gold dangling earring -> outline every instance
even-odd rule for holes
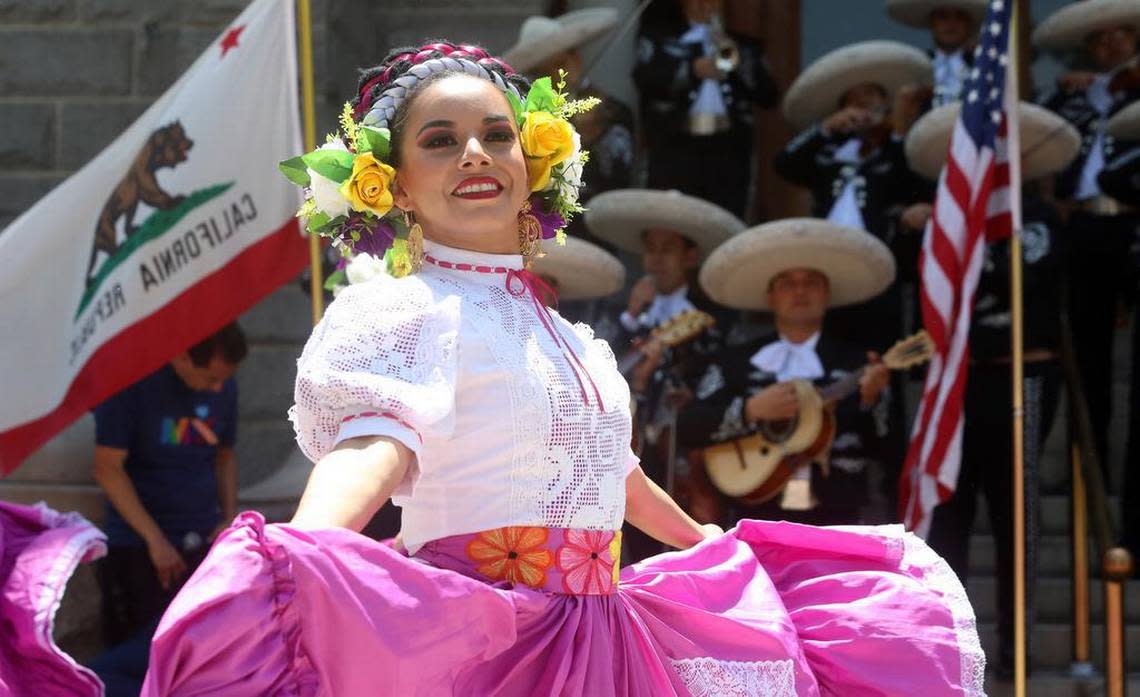
[[[520,252],[529,261],[542,256],[541,239],[542,234],[541,225],[536,217],[531,212],[531,204],[528,199],[524,204],[518,215],[518,228]]]
[[[423,233],[422,228],[419,223],[415,221],[414,214],[410,211],[403,211],[404,223],[409,229],[406,242],[412,273],[418,273],[422,267],[424,255],[423,242]]]

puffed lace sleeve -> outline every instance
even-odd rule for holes
[[[348,287],[338,296],[314,330],[299,359],[293,406],[289,413],[301,451],[315,463],[341,441],[354,437],[385,436],[399,441],[415,453],[418,462],[425,436],[448,437],[453,429],[459,316],[459,297],[435,298],[431,289],[415,276],[397,280],[383,275],[368,282]]]

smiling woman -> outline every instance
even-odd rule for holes
[[[269,525],[254,512],[239,516],[171,606],[155,636],[144,695],[587,695],[598,697],[678,695],[975,694],[982,658],[961,584],[921,542],[896,530],[828,530],[746,521],[730,533],[696,523],[643,474],[631,450],[630,393],[607,344],[544,305],[546,286],[526,269],[541,240],[555,237],[577,206],[582,151],[568,118],[587,105],[567,101],[548,78],[528,86],[504,64],[476,47],[436,43],[396,53],[362,76],[357,97],[345,111],[341,133],[321,149],[282,164],[285,174],[307,189],[308,228],[350,253],[371,250],[385,257],[388,271],[340,291],[310,338],[298,363],[292,419],[299,446],[315,464],[297,513],[289,525]],[[620,569],[623,519],[681,551]],[[401,544],[379,544],[355,533],[389,497],[402,509]]]

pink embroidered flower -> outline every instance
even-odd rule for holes
[[[562,586],[569,594],[603,594],[609,592],[613,585],[613,570],[616,564],[612,554],[611,542],[616,538],[613,531],[568,530],[565,535],[563,546],[559,548],[556,559],[558,568],[563,572]]]

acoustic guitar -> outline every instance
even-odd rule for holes
[[[789,420],[758,422],[756,432],[735,440],[703,448],[703,455],[709,480],[722,493],[754,505],[766,502],[783,490],[797,468],[827,456],[836,432],[834,405],[857,391],[862,377],[869,366],[865,366],[820,390],[807,380],[793,380],[799,408],[797,415]],[[928,361],[933,352],[933,344],[924,330],[894,344],[882,358],[882,363],[892,370],[903,370]]]

